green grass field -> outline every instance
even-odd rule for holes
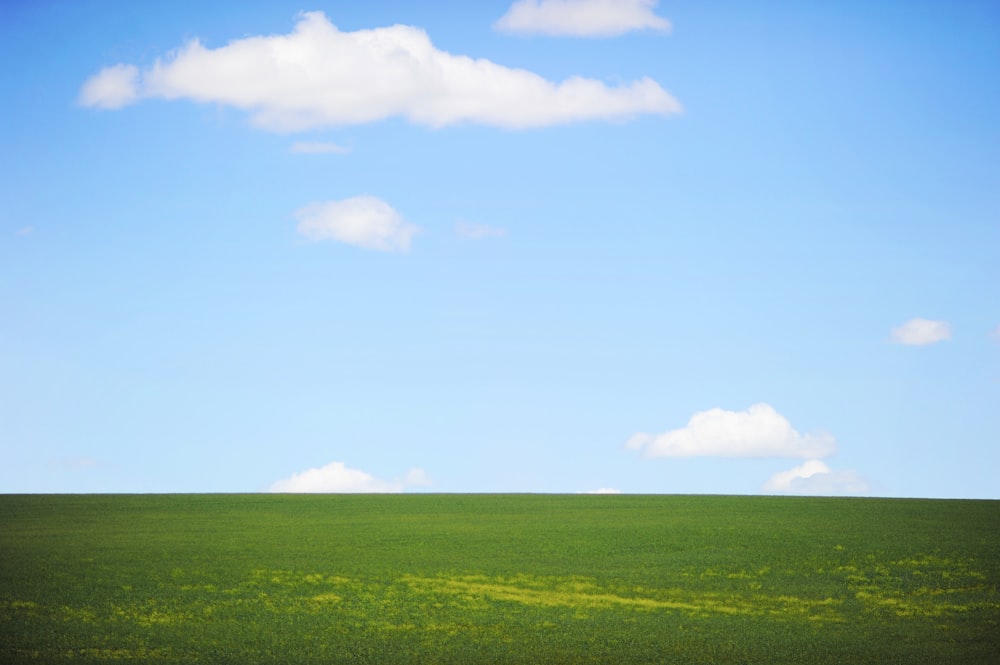
[[[18,496],[0,496],[0,663],[124,662],[177,663],[1000,663],[1000,502],[861,499],[687,496],[438,495],[288,495]]]

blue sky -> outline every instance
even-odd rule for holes
[[[106,2],[5,2],[0,9],[0,169],[0,492],[203,492],[324,491],[766,493],[1000,498],[1000,4],[992,2],[719,3],[586,0],[454,3]]]

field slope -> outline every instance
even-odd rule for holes
[[[863,499],[690,496],[440,495],[235,495],[0,496],[0,663],[380,663],[1000,663],[1000,502]]]

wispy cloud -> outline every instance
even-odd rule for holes
[[[932,320],[921,318],[914,318],[895,328],[891,332],[890,340],[894,343],[906,345],[923,346],[950,339],[952,335],[952,327],[947,321],[939,320]]]
[[[991,338],[1000,343],[1000,324],[998,324],[989,334]]]
[[[787,471],[777,473],[764,483],[761,490],[768,493],[822,495],[861,495],[869,493],[871,488],[868,482],[853,470],[835,471],[820,460],[810,460]]]
[[[17,229],[16,235],[23,237],[30,235],[34,232],[34,226],[27,226]]]
[[[52,467],[65,471],[80,471],[94,469],[100,466],[99,461],[93,458],[87,457],[69,457],[56,460],[52,462]]]
[[[506,236],[507,232],[506,228],[477,223],[471,223],[463,221],[458,221],[455,226],[455,232],[462,237],[472,239],[480,239],[494,237],[501,237]]]
[[[351,149],[332,142],[319,142],[299,141],[292,144],[290,148],[290,152],[298,154],[347,154],[351,152]]]
[[[140,81],[140,74],[138,69],[135,65],[118,64],[104,69],[86,81],[81,90],[77,101],[84,106],[106,109],[117,109],[137,101],[140,97],[139,85]]]
[[[517,0],[493,26],[499,31],[523,34],[542,34],[559,36],[598,37],[617,36],[631,31],[646,30],[666,32],[671,29],[670,21],[653,13],[658,0]]]
[[[272,484],[266,491],[281,493],[399,493],[412,486],[430,484],[429,478],[421,468],[412,469],[401,479],[388,481],[377,478],[361,470],[348,467],[342,462],[333,462],[322,467],[312,468]]]
[[[577,121],[621,119],[641,114],[672,114],[681,111],[680,103],[648,77],[619,86],[577,76],[556,84],[530,71],[505,67],[488,60],[453,54],[437,49],[423,29],[402,25],[343,33],[320,12],[303,13],[291,34],[245,37],[211,50],[195,39],[141,72],[134,65],[118,64],[100,71],[83,84],[78,101],[85,106],[115,110],[143,98],[180,99],[227,105],[248,111],[254,124],[269,131],[290,132],[330,126],[367,123],[393,117],[403,117],[416,124],[434,127],[470,123],[514,129],[548,126]]]
[[[826,433],[799,434],[788,421],[768,404],[759,403],[742,412],[729,411],[717,408],[695,413],[690,419],[687,426],[660,434],[636,433],[626,443],[626,448],[641,451],[645,457],[699,457],[764,458],[768,457],[815,458],[827,456],[836,450],[835,438]]]
[[[405,221],[399,213],[388,204],[373,196],[363,195],[342,200],[312,203],[295,212],[298,219],[297,232],[308,239],[316,241],[333,240],[368,249],[389,252],[405,252],[409,250],[412,237],[420,231],[418,227]]]
[[[622,494],[621,490],[613,488],[606,487],[597,489],[583,492],[583,494],[599,495],[603,495]]]

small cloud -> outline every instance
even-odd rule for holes
[[[932,344],[952,338],[952,327],[947,321],[930,320],[922,318],[913,318],[902,325],[892,330],[890,339],[893,343],[907,345],[922,346]]]
[[[402,482],[404,486],[428,486],[433,484],[433,483],[428,474],[421,468],[415,468],[410,470],[406,473]]]
[[[331,142],[314,142],[300,141],[292,144],[289,151],[296,154],[347,154],[351,152],[351,149]]]
[[[495,29],[504,32],[524,34],[542,34],[556,36],[601,37],[617,36],[631,31],[644,30],[667,32],[671,30],[671,22],[653,13],[658,0],[517,0],[494,25]]]
[[[142,71],[133,65],[119,64],[101,70],[84,83],[79,98],[81,105],[114,110],[142,99],[186,100],[231,106],[248,112],[254,125],[275,132],[303,131],[323,127],[361,124],[401,117],[415,124],[436,128],[458,124],[474,124],[513,129],[535,128],[589,120],[622,120],[642,114],[670,115],[681,112],[681,105],[654,80],[647,78],[612,86],[598,80],[575,76],[556,83],[523,68],[509,68],[485,59],[452,54],[437,48],[424,30],[404,24],[342,33],[322,12],[305,12],[290,34],[244,37],[212,50],[194,39]]]
[[[333,462],[325,466],[309,469],[273,483],[266,491],[274,493],[398,493],[413,485],[429,485],[429,479],[423,469],[411,469],[401,480],[389,481],[381,480],[363,471],[347,467],[343,462]]]
[[[746,458],[786,457],[797,458],[825,457],[837,449],[834,437],[826,433],[801,434],[791,427],[789,422],[768,404],[759,403],[742,412],[729,411],[717,408],[695,413],[690,419],[686,427],[659,434],[636,433],[625,443],[628,449],[641,451],[645,457],[696,457],[700,456]]]
[[[622,494],[621,490],[613,488],[599,488],[599,489],[583,492],[583,494],[600,495],[605,495]]]
[[[1000,343],[1000,325],[997,325],[989,334],[991,338]]]
[[[295,214],[298,219],[297,232],[312,241],[333,240],[368,249],[389,252],[407,252],[410,248],[411,238],[419,231],[419,227],[406,222],[391,206],[374,196],[363,195],[342,200],[313,203],[297,210]]]
[[[118,64],[104,69],[84,83],[78,98],[78,103],[84,106],[105,109],[117,109],[137,101],[140,97],[138,85],[139,79],[139,69],[132,65]]]
[[[52,466],[58,469],[66,471],[81,471],[95,468],[99,466],[99,462],[92,458],[81,457],[83,458],[63,458],[53,462]]]
[[[456,223],[455,230],[458,235],[464,238],[475,239],[480,239],[492,237],[502,237],[506,236],[507,232],[505,228],[476,223],[471,223],[460,221]]]
[[[21,228],[17,229],[16,234],[17,235],[22,237],[30,235],[34,232],[34,226],[26,226]]]
[[[772,493],[818,495],[858,495],[870,493],[870,484],[853,470],[835,471],[820,460],[810,460],[787,471],[774,474],[762,487],[762,491]]]

